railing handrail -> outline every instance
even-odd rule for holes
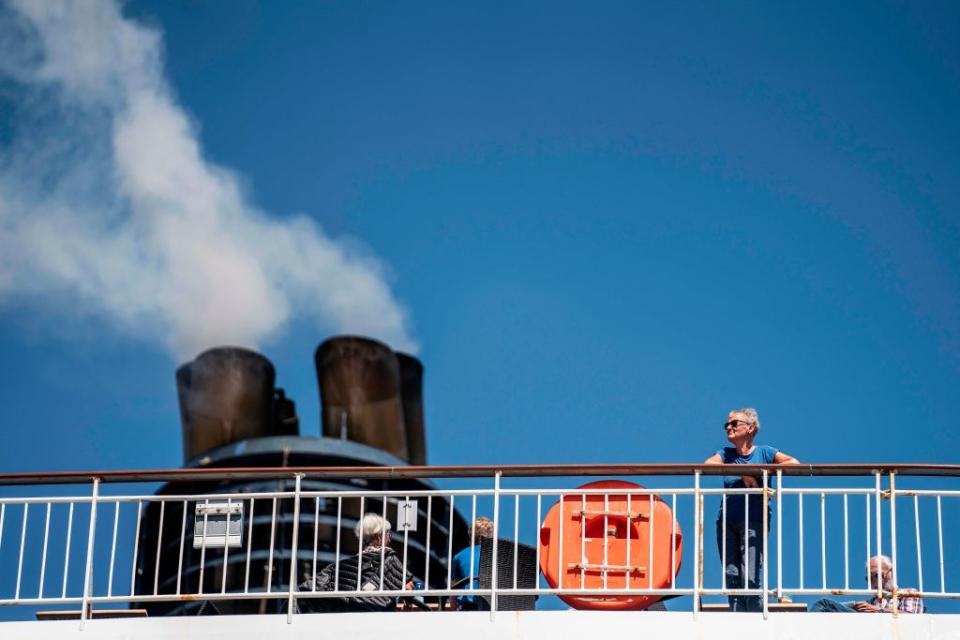
[[[102,483],[245,480],[258,479],[291,479],[300,474],[304,479],[365,478],[417,479],[490,477],[499,472],[504,477],[626,476],[671,476],[692,475],[699,470],[704,476],[759,474],[763,471],[780,472],[784,476],[856,476],[871,477],[879,473],[885,475],[892,473],[904,476],[960,477],[960,464],[901,463],[811,464],[787,465],[716,465],[681,463],[659,463],[655,464],[442,465],[432,466],[375,466],[182,468],[176,469],[43,472],[0,474],[0,486],[72,484],[86,483],[97,477]]]

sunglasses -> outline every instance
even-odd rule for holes
[[[735,429],[742,425],[748,425],[752,423],[746,421],[740,420],[732,420],[725,423],[723,427],[725,430],[731,427]]]

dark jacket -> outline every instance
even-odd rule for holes
[[[411,579],[409,573],[404,574],[402,563],[391,547],[383,550],[373,550],[364,552],[361,556],[359,590],[358,586],[358,557],[353,555],[340,559],[338,570],[335,563],[329,564],[317,574],[315,584],[310,578],[299,585],[300,592],[321,591],[325,592],[340,591],[372,591],[403,590],[406,583]],[[396,598],[376,595],[362,596],[353,595],[338,597],[306,598],[298,600],[300,612],[361,611],[381,611],[394,609],[396,605]],[[382,588],[381,585],[381,566],[382,568]]]

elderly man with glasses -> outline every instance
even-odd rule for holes
[[[767,535],[763,528],[763,498],[759,493],[753,494],[734,493],[726,496],[725,507],[721,506],[716,525],[717,541],[721,556],[725,561],[725,584],[728,589],[759,589],[762,566],[762,536]],[[704,462],[707,464],[798,464],[798,460],[772,446],[753,444],[761,424],[757,412],[754,408],[744,408],[729,412],[724,428],[728,440],[732,445],[720,449]],[[762,601],[760,595],[732,595],[728,597],[731,611],[762,611]],[[760,478],[751,475],[735,476],[724,476],[724,489],[754,489],[760,487]],[[768,527],[771,519],[768,511]]]
[[[915,589],[898,589],[895,582],[890,557],[879,555],[870,559],[867,565],[867,578],[871,589],[880,590],[880,596],[874,596],[869,600],[843,603],[828,599],[820,599],[809,608],[811,612],[836,612],[891,613],[895,610],[901,613],[915,614],[925,612],[925,606],[921,597],[914,595]]]

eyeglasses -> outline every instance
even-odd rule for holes
[[[735,429],[742,425],[746,425],[753,424],[749,422],[741,420],[732,420],[725,423],[723,428],[726,430],[731,427]]]

